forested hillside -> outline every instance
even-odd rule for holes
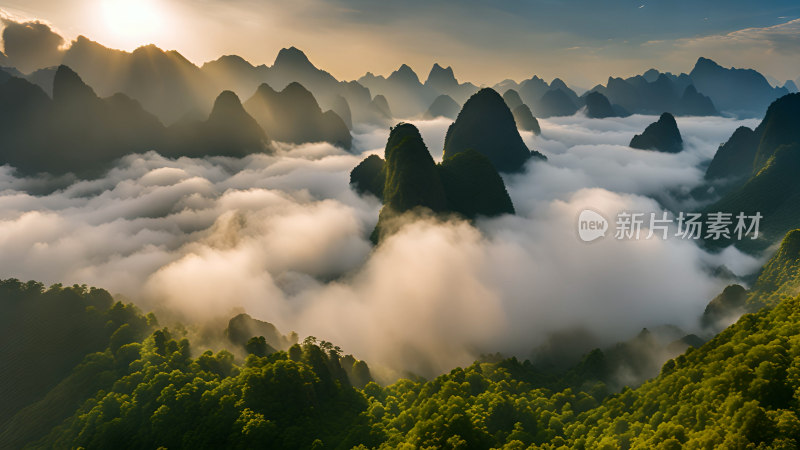
[[[782,297],[778,304],[746,315],[705,344],[666,362],[658,376],[637,388],[613,392],[614,365],[621,352],[593,350],[575,366],[564,371],[546,370],[527,360],[488,358],[431,380],[403,379],[384,387],[372,381],[368,366],[329,343],[310,337],[284,351],[276,351],[257,335],[245,344],[249,356],[236,356],[228,350],[198,352],[185,336],[186,330],[159,328],[153,315],[144,316],[132,306],[113,301],[106,291],[77,286],[68,288],[7,280],[0,283],[3,306],[14,314],[4,316],[3,359],[12,370],[3,371],[3,387],[15,391],[3,408],[2,448],[61,448],[275,448],[560,448],[718,448],[794,448],[800,440],[797,393],[800,388],[800,297]],[[764,270],[750,297],[792,291],[793,276],[775,277],[779,268],[793,268],[794,231]],[[39,353],[60,355],[46,360],[20,357]]]

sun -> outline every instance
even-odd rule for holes
[[[157,0],[100,0],[100,10],[107,31],[120,47],[133,47],[151,43],[158,38],[164,27],[163,20],[163,12]]]

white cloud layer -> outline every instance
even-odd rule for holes
[[[577,326],[598,337],[590,346],[629,338],[640,329],[669,322],[691,330],[707,302],[726,284],[708,275],[708,269],[724,264],[739,275],[754,270],[760,261],[731,250],[712,256],[687,240],[616,241],[611,237],[586,245],[577,238],[576,217],[587,206],[611,218],[621,210],[660,211],[663,207],[652,196],[664,197],[673,208],[684,206],[680,196],[660,193],[688,191],[700,182],[703,170],[697,169],[739,125],[753,123],[720,118],[678,119],[688,149],[676,156],[630,149],[625,144],[656,117],[592,120],[577,116],[542,121],[543,136],[524,135],[529,145],[549,155],[549,163],[533,162],[526,173],[505,178],[519,215],[480,220],[474,226],[455,220],[445,222],[428,219],[413,220],[374,250],[367,240],[381,206],[376,199],[359,197],[348,188],[348,173],[362,159],[324,143],[282,148],[276,156],[168,160],[154,153],[127,156],[103,178],[91,181],[19,179],[5,166],[0,170],[0,276],[56,283],[88,283],[120,293],[149,309],[175,314],[192,323],[225,317],[242,308],[257,318],[275,323],[280,329],[331,340],[375,367],[433,375],[470,362],[483,351],[526,355],[552,333]],[[447,120],[418,123],[433,155],[439,160]],[[356,135],[355,144],[366,153],[381,153],[389,130],[372,130]],[[34,195],[47,184],[64,187],[46,195]]]

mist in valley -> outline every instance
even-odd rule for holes
[[[658,212],[698,206],[680,195],[701,184],[704,168],[719,144],[740,125],[753,126],[753,121],[723,118],[679,119],[687,150],[676,155],[630,149],[626,142],[655,117],[647,116],[598,120],[577,116],[542,120],[542,136],[522,133],[527,145],[548,155],[549,161],[529,161],[525,172],[504,177],[518,215],[479,219],[473,224],[457,218],[408,217],[398,232],[374,247],[368,238],[377,221],[380,202],[372,196],[358,196],[348,185],[348,173],[366,154],[382,154],[389,130],[365,127],[354,133],[355,155],[325,143],[291,145],[278,143],[274,155],[167,159],[154,152],[126,156],[102,177],[92,180],[17,177],[7,165],[0,169],[0,269],[6,276],[53,283],[98,285],[172,321],[198,326],[224,321],[241,311],[276,325],[283,332],[326,339],[370,363],[376,375],[388,381],[408,372],[432,377],[492,352],[528,358],[551,337],[570,329],[588,337],[576,345],[582,351],[632,338],[643,328],[669,324],[694,333],[705,304],[732,280],[711,275],[723,267],[739,277],[756,271],[762,261],[733,249],[710,254],[688,239],[617,241],[611,235],[590,245],[577,239],[576,222],[579,212],[589,206],[611,220],[619,211]],[[440,160],[448,119],[416,122],[434,159]]]

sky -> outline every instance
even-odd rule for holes
[[[754,68],[781,81],[800,77],[800,4],[796,0],[754,1],[749,0],[669,1],[627,0],[412,0],[401,2],[381,2],[362,0],[0,0],[0,8],[8,16],[18,19],[38,19],[48,23],[69,41],[82,34],[109,47],[130,50],[151,42],[165,49],[175,49],[198,65],[226,54],[237,54],[256,64],[271,64],[280,48],[293,45],[304,50],[318,67],[324,68],[340,79],[357,79],[367,71],[387,75],[406,62],[424,79],[434,62],[453,67],[458,78],[478,84],[493,84],[506,78],[522,80],[535,74],[548,80],[558,76],[575,86],[589,88],[611,76],[629,76],[651,68],[678,73],[690,71],[698,56],[710,57],[725,66]]]

